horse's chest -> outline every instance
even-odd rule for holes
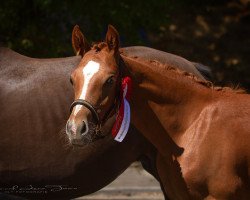
[[[183,177],[189,189],[191,195],[197,199],[203,199],[204,195],[207,191],[206,182],[207,178],[206,167],[204,163],[204,161],[202,157],[200,157],[199,152],[200,151],[184,151],[183,155],[179,157],[178,158],[181,168]]]
[[[207,178],[209,171],[207,170],[209,165],[210,159],[211,153],[210,155],[211,149],[209,144],[213,141],[210,132],[213,126],[212,119],[213,113],[210,108],[205,108],[200,114],[197,118],[185,132],[177,141],[178,145],[184,148],[183,154],[178,158],[182,171],[183,176],[189,188],[191,188],[199,191],[205,188]],[[203,191],[200,192],[203,193]],[[214,166],[209,166],[212,167]]]

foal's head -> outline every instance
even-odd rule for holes
[[[113,117],[119,104],[117,97],[119,97],[120,76],[119,67],[120,54],[119,53],[119,36],[114,27],[110,26],[108,28],[105,41],[94,45],[90,47],[78,26],[75,26],[72,34],[72,44],[76,54],[82,56],[82,60],[72,74],[70,79],[74,89],[75,96],[75,100],[71,107],[71,113],[66,126],[66,132],[72,144],[79,145],[84,145],[106,134],[110,131],[115,120]]]

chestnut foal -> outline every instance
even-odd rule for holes
[[[124,60],[125,61],[130,57],[123,56],[121,57],[119,51],[119,41],[117,31],[110,25],[106,38],[106,43],[100,43],[94,46],[90,49],[84,37],[80,32],[79,28],[75,27],[73,34],[73,45],[77,53],[83,56],[83,58],[78,66],[71,75],[71,81],[74,87],[76,101],[71,105],[71,115],[66,126],[66,131],[72,144],[79,146],[87,144],[110,133],[111,130],[116,120],[117,109],[122,106],[121,93],[121,82],[125,75],[129,73],[135,73],[126,71]],[[149,133],[144,135],[153,143],[158,150],[156,161],[156,165],[160,180],[164,188],[164,191],[170,199],[189,199],[187,188],[181,174],[177,160],[172,158],[181,154],[183,150],[177,146],[165,132],[158,119],[154,116],[152,112],[145,109],[145,116],[140,116],[142,124],[137,127],[139,131],[162,134],[163,138],[158,138],[164,142],[159,146],[157,141],[151,141],[151,138],[148,138]],[[134,95],[137,91],[136,86],[142,79],[142,77],[134,77],[130,76],[133,80],[133,92],[131,106],[134,104]],[[137,126],[137,119],[133,115],[133,108],[132,111],[132,122]],[[147,102],[141,98],[140,103],[143,105]],[[126,107],[124,112],[128,111],[126,102],[123,107]],[[151,117],[145,119],[150,112]],[[81,41],[79,44],[79,37]],[[144,123],[149,120],[147,124]],[[120,141],[117,137],[116,140]]]
[[[72,144],[79,145],[85,145],[110,133],[111,128],[115,140],[122,142],[126,134],[128,125],[130,121],[130,107],[131,109],[131,122],[148,140],[157,150],[157,156],[156,167],[165,192],[170,199],[189,199],[191,194],[192,199],[249,199],[250,195],[249,185],[250,137],[249,129],[250,111],[250,96],[229,88],[213,88],[211,83],[201,80],[186,72],[180,71],[168,65],[163,65],[155,61],[150,62],[125,56],[119,53],[119,37],[117,32],[113,27],[109,26],[105,41],[97,44],[90,48],[86,43],[84,36],[76,29],[77,39],[73,40],[73,44],[80,40],[82,45],[74,45],[76,52],[83,56],[81,62],[71,75],[72,82],[75,94],[75,100],[71,107],[72,112],[67,123],[67,134]]]

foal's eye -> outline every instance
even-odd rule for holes
[[[114,82],[114,76],[109,77],[106,81],[105,84],[111,86]]]
[[[70,82],[73,86],[73,82],[71,77],[70,80]]]

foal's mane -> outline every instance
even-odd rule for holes
[[[146,64],[151,65],[153,64],[154,66],[161,67],[167,70],[172,71],[182,76],[188,77],[189,78],[195,82],[213,90],[217,91],[228,92],[241,93],[239,94],[246,93],[246,91],[238,86],[233,87],[229,87],[215,86],[211,81],[203,80],[193,74],[182,70],[174,66],[172,66],[168,64],[163,64],[160,62],[156,60],[147,60],[142,58],[136,57],[132,57],[135,59],[137,59]]]
[[[97,43],[93,43],[91,49],[97,51],[97,52],[102,50],[103,49],[108,46],[106,42],[95,42]]]
[[[152,64],[158,67],[161,67],[167,70],[172,71],[176,73],[189,78],[195,82],[213,90],[217,91],[228,92],[241,93],[239,94],[246,93],[246,91],[238,86],[232,87],[228,87],[216,86],[215,87],[213,83],[209,81],[203,80],[199,78],[193,74],[182,70],[173,66],[166,64],[164,64],[156,60],[148,60],[135,56],[127,56],[135,59],[136,59],[148,65],[152,65]],[[97,51],[97,52],[102,50],[103,49],[108,46],[106,42],[93,43],[91,49]]]

